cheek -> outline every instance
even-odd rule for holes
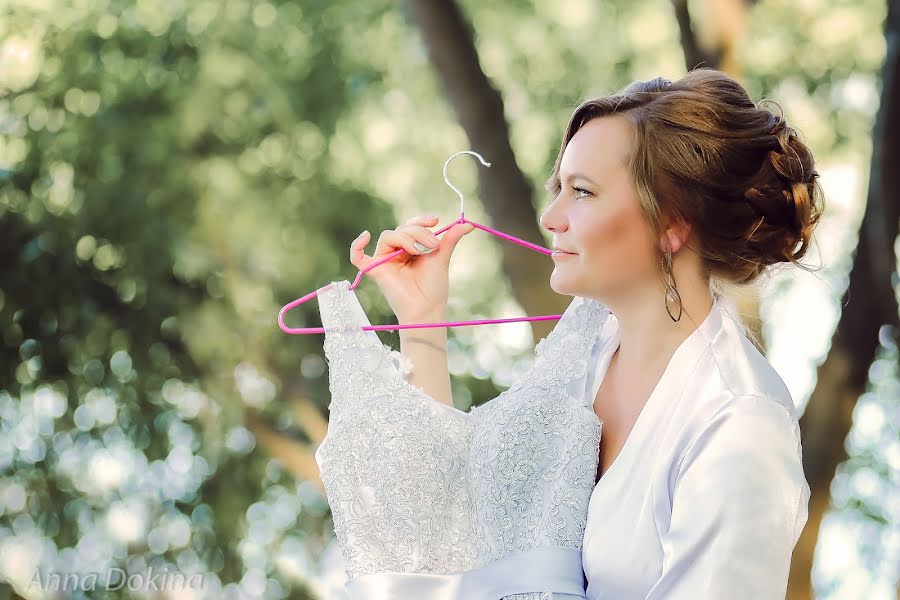
[[[584,234],[583,248],[587,259],[593,266],[605,273],[622,273],[627,279],[639,273],[646,273],[653,265],[653,240],[641,213],[635,210],[622,211],[612,213],[595,215],[587,225]]]

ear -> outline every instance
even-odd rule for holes
[[[676,221],[668,218],[660,240],[661,246],[664,251],[669,250],[674,254],[686,243],[691,233],[692,229],[691,225],[681,220]]]

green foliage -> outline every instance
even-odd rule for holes
[[[235,583],[276,596],[308,590],[303,581],[315,574],[328,506],[308,482],[298,482],[256,448],[242,420],[249,405],[282,425],[287,414],[275,382],[300,376],[312,397],[327,398],[319,341],[312,336],[288,338],[274,324],[278,303],[339,275],[344,244],[358,224],[390,218],[383,202],[327,178],[327,140],[357,90],[350,76],[362,82],[378,75],[346,60],[337,35],[344,22],[327,4],[140,3],[15,8],[5,40],[7,51],[34,54],[4,81],[12,88],[0,102],[4,141],[0,182],[0,255],[7,267],[0,278],[3,331],[0,407],[3,431],[0,459],[9,500],[0,521],[6,544],[27,568],[6,576],[22,591],[36,567],[64,572],[97,571],[112,566],[144,571],[149,567],[213,574],[212,590]],[[316,321],[315,304],[306,306],[303,318]],[[296,372],[305,357],[309,378]]]
[[[331,535],[326,502],[309,482],[299,481],[257,447],[243,423],[249,409],[279,429],[298,431],[283,389],[300,389],[325,414],[328,394],[320,336],[285,336],[274,323],[279,307],[331,280],[352,277],[347,245],[364,228],[376,233],[418,213],[440,211],[443,224],[456,216],[456,199],[440,179],[443,159],[467,145],[400,3],[309,0],[295,2],[107,0],[6,4],[0,30],[0,88],[0,235],[0,365],[0,552],[21,569],[1,573],[23,594],[35,569],[92,573],[113,566],[143,572],[149,566],[210,574],[211,596],[313,597],[317,562]],[[674,19],[666,2],[533,1],[512,3],[461,3],[473,26],[482,68],[502,94],[519,165],[536,183],[538,209],[544,197],[540,185],[557,151],[562,128],[577,99],[614,91],[633,79],[677,75],[684,70]],[[754,10],[746,49],[748,89],[781,100],[819,155],[863,153],[883,46],[879,26],[884,4],[868,0],[825,10],[823,3],[760,3]],[[487,243],[474,253],[481,270],[454,274],[454,286],[474,290],[465,305],[488,312],[504,294],[505,279],[484,274],[496,266]],[[459,356],[467,357],[466,371],[498,372],[469,358],[482,332],[459,332]],[[358,289],[374,323],[392,317],[373,285]],[[498,384],[464,375],[459,397],[492,398]],[[288,326],[318,324],[314,300],[289,313]],[[481,208],[472,201],[466,214],[478,220]]]

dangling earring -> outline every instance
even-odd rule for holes
[[[673,271],[673,259],[671,251],[666,251],[663,261],[663,268],[666,279],[665,284],[666,288],[665,301],[666,310],[670,317],[674,322],[678,322],[682,316],[683,308],[681,298],[676,286]],[[677,301],[678,309],[678,314],[677,318],[673,315],[669,305],[670,301]]]

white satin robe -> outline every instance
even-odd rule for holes
[[[797,411],[782,379],[742,332],[725,300],[718,298],[706,319],[677,349],[660,380],[644,406],[620,453],[592,490],[582,555],[589,600],[783,600],[792,552],[807,519],[810,490],[803,471]],[[592,403],[620,337],[615,316],[605,323],[611,334],[601,336],[592,351],[592,373],[585,381],[585,390]]]

